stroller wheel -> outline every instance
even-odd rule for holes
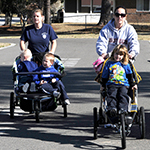
[[[64,114],[64,118],[68,117],[67,116],[67,105],[63,105]]]
[[[125,126],[125,116],[123,112],[120,116],[121,123],[120,127],[121,141],[123,150],[124,149],[126,148],[126,139]]]
[[[93,112],[94,118],[93,116],[94,126],[94,139],[97,139],[97,125],[98,127],[97,120],[97,108],[95,107],[93,108]]]
[[[145,116],[144,107],[140,107],[139,118],[139,124],[141,136],[142,139],[146,138],[145,137],[145,133],[146,135],[145,130]]]
[[[14,92],[11,92],[10,95],[10,118],[14,118],[14,111],[15,107],[14,100]]]
[[[39,123],[39,115],[40,113],[38,101],[36,101],[35,104],[35,114],[36,122]]]

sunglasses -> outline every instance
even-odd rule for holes
[[[116,13],[115,14],[116,18],[117,17],[121,16],[122,18],[126,16],[126,14],[120,13],[122,14]]]

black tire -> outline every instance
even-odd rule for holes
[[[146,134],[145,125],[145,116],[144,107],[140,107],[139,120],[139,125],[140,129],[141,139],[144,139]]]
[[[38,102],[39,101],[35,101],[35,114],[36,122],[39,123],[40,121],[39,115],[40,113]]]
[[[67,105],[63,105],[64,114],[64,118],[68,117],[67,116]]]
[[[120,128],[121,137],[122,149],[125,149],[126,147],[126,139],[125,126],[125,116],[126,115],[122,114],[120,116],[121,123]]]
[[[10,118],[14,118],[14,111],[15,107],[14,98],[14,92],[11,92],[10,95]]]
[[[94,139],[97,139],[97,108],[95,106],[93,109],[93,114],[94,118],[93,116],[94,126]]]

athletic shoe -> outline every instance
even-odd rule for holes
[[[25,83],[27,84],[24,84],[22,88],[23,92],[27,93],[25,92],[27,92],[29,87],[29,83]]]
[[[65,105],[70,105],[70,103],[69,99],[67,99],[64,101]]]

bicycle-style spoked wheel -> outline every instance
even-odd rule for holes
[[[95,106],[93,110],[93,114],[94,128],[94,139],[97,139],[97,108]]]
[[[125,126],[125,116],[123,112],[120,116],[120,122],[121,120],[120,129],[121,138],[122,148],[125,149],[126,147],[126,139]]]
[[[144,107],[140,107],[139,118],[139,124],[141,136],[142,139],[146,138],[145,137],[146,132],[145,129],[145,116]]]
[[[11,92],[10,95],[10,118],[14,118],[14,111],[15,107],[14,100],[14,92]]]

